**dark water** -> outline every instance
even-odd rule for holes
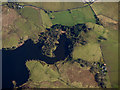
[[[63,60],[64,60],[67,55],[69,54],[68,47],[66,47],[70,44],[70,40],[67,39],[65,34],[61,35],[61,36],[59,40],[60,43],[57,48],[55,52],[54,50],[54,55],[55,53],[56,57],[52,58],[45,56],[41,54],[41,50],[42,44],[38,43],[36,44],[35,45],[31,39],[27,40],[23,45],[14,50],[8,50],[2,49],[2,66],[3,64],[2,68],[3,72],[2,70],[2,87],[5,88],[9,88],[13,86],[11,81],[14,80],[17,82],[17,85],[20,85],[24,83],[28,80],[29,76],[29,73],[25,65],[26,60],[40,60],[44,61],[49,64],[53,64],[58,61]]]

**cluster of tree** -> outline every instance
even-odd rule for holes
[[[72,13],[70,9],[66,10],[70,13]]]
[[[101,42],[103,40],[107,40],[105,37],[101,36],[98,37],[98,42]]]
[[[85,60],[83,60],[79,58],[80,59],[77,59],[73,61],[72,62],[72,63],[76,62],[80,64],[81,67],[91,67],[92,65],[93,64]]]
[[[79,44],[83,45],[87,44],[87,42],[84,37],[84,35],[88,30],[85,24],[78,24],[69,28],[67,26],[66,30],[67,34],[66,32],[67,36],[67,38],[70,38],[72,42],[73,45]]]
[[[24,7],[24,6],[19,4],[18,2],[9,2],[6,4],[9,8],[16,9],[20,9]]]
[[[47,32],[42,32],[39,36],[39,40],[41,43],[45,43],[44,44],[42,47],[42,53],[47,56],[52,57],[54,57],[53,51],[55,51],[56,47],[56,42],[57,44],[59,37],[60,39],[60,31],[62,30],[56,28],[58,27],[54,26],[53,26],[49,29],[47,29]]]
[[[14,9],[15,8],[17,3],[15,2],[8,2],[6,5],[10,8]]]
[[[94,74],[96,82],[99,84],[97,85],[103,88],[106,88],[106,80],[107,82],[106,76],[106,72],[107,72],[106,68],[104,64],[99,62],[94,62],[93,66],[90,68],[90,72],[92,72]]]
[[[106,88],[106,83],[107,79],[106,79],[104,74],[102,73],[96,73],[95,75],[95,79],[98,84],[98,86],[103,87],[101,88]]]

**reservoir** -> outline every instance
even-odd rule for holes
[[[59,43],[59,44],[54,52],[54,53],[56,57],[53,58],[42,55],[41,50],[41,48],[43,44],[42,45],[39,41],[37,44],[33,44],[35,43],[30,39],[26,41],[25,42],[22,46],[19,47],[14,50],[8,50],[2,49],[2,87],[5,88],[13,88],[13,86],[12,81],[15,80],[17,84],[17,86],[21,85],[27,81],[29,77],[29,70],[28,72],[26,65],[25,67],[25,62],[28,60],[40,60],[46,62],[48,64],[53,64],[57,62],[58,61],[63,60],[71,53],[68,50],[68,45],[71,44],[70,40],[66,38],[66,36],[67,35],[63,34],[60,36]]]

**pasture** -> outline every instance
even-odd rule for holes
[[[91,5],[93,9],[97,15],[103,15],[107,17],[112,18],[114,20],[118,20],[118,3],[116,2],[97,2]]]
[[[75,46],[73,52],[72,51],[73,57],[74,59],[78,59],[79,58],[90,61],[90,62],[99,61],[102,56],[101,50],[100,47],[100,43],[98,43],[98,37],[100,36],[104,36],[102,37],[108,38],[107,33],[108,35],[108,30],[106,29],[102,26],[89,22],[90,23],[86,23],[87,28],[91,28],[91,30],[87,32],[84,36],[84,38],[88,43],[85,45],[79,45]],[[105,42],[104,40],[103,42]]]
[[[29,79],[35,82],[48,81],[56,81],[58,79],[59,75],[58,73],[51,69],[46,65],[43,66],[39,61],[31,60],[33,61],[27,61],[26,64],[27,67],[30,72],[30,76]]]
[[[52,19],[53,24],[60,24],[69,26],[73,26],[74,25],[74,21],[71,14],[67,11],[63,11],[59,12],[53,12],[52,15],[53,16],[56,18]]]
[[[71,10],[71,14],[75,23],[76,24],[81,23],[79,24],[89,22],[95,23],[96,21],[94,15],[94,14],[89,6],[81,8]]]
[[[50,20],[54,23],[52,24],[60,24],[64,25],[71,26],[78,24],[83,24],[89,22],[96,23],[95,16],[94,18],[94,13],[92,11],[89,6],[81,8],[80,8],[69,10],[71,11],[66,10],[68,11],[55,12],[49,13],[49,17],[52,18],[50,17],[54,17],[54,18]]]
[[[100,61],[100,59],[102,56],[101,52],[100,45],[96,43],[88,43],[87,45],[83,46],[77,45],[79,46],[75,46],[72,54],[73,54],[73,58],[76,59],[80,58],[87,61],[92,62],[97,61],[95,62]]]
[[[13,46],[17,47],[19,39],[18,35],[16,33],[12,33],[6,36],[5,37],[2,41],[2,48],[12,48]]]
[[[58,11],[70,9],[84,6],[84,3],[80,2],[27,2],[23,3],[26,4],[30,5],[28,4],[32,5],[42,8],[49,11]]]
[[[50,28],[52,25],[52,23],[47,13],[43,12],[45,11],[41,9],[40,11],[40,15],[42,20],[42,25],[46,28]]]
[[[107,65],[109,71],[109,75],[112,87],[118,87],[118,68],[119,70],[118,65],[118,31],[114,30],[109,30],[109,35],[108,33],[109,37],[108,40],[106,42],[102,42],[101,44],[102,48],[102,52],[104,56],[105,62]]]
[[[40,11],[36,9],[31,7],[26,7],[22,9],[21,8],[20,13],[22,16],[24,18],[30,22],[35,24],[39,26],[40,25],[42,24],[42,20],[39,14],[41,14],[38,12]]]

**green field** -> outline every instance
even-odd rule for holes
[[[107,17],[109,17],[115,20],[118,20],[118,3],[116,2],[97,2],[93,4],[92,3],[92,7],[97,15],[103,15]]]
[[[85,36],[86,40],[88,41],[88,45],[84,46],[76,46],[73,52],[73,57],[76,58],[80,58],[92,61],[90,60],[93,52],[94,53],[96,54],[95,55],[96,57],[100,55],[101,51],[102,52],[105,60],[105,62],[107,65],[107,66],[109,73],[108,73],[109,75],[112,87],[117,87],[118,83],[118,31],[116,30],[108,30],[108,29],[103,27],[103,26],[96,25],[92,23],[88,23],[86,24],[88,28],[92,28],[92,30],[88,32]],[[91,44],[91,47],[90,44],[91,43],[95,43],[97,45],[98,42],[97,41],[99,36],[102,36],[106,38],[108,40],[103,41],[100,43],[99,44],[98,47],[96,46],[93,44]],[[98,50],[96,50],[100,52],[98,52],[95,53],[95,51],[97,48],[99,48],[99,45],[101,45],[102,49],[102,51]]]
[[[30,60],[26,62],[26,67],[28,68],[30,76],[29,74],[29,76],[28,83],[27,81],[29,87],[34,88],[46,88],[44,87],[49,88],[67,88],[71,86],[66,85],[65,82],[64,82],[60,80],[59,81],[60,75],[55,69],[54,71],[55,67],[53,65],[49,65],[49,67],[45,62],[44,65],[39,62],[40,61],[34,60]],[[32,83],[29,83],[30,82]]]
[[[84,3],[80,2],[26,2],[23,4],[28,4],[29,5],[30,4],[35,6],[40,7],[46,10],[52,11],[65,10],[79,7],[84,6]]]
[[[109,75],[112,87],[118,87],[118,31],[114,30],[109,30],[109,37],[107,41],[102,43],[101,46],[102,44],[102,50],[104,57],[106,63],[109,71]]]
[[[60,24],[69,26],[73,26],[74,24],[74,22],[71,14],[67,11],[63,11],[61,12],[53,12],[52,15],[53,17],[54,15],[55,19],[52,19],[53,24]]]
[[[41,17],[42,21],[42,25],[46,28],[50,28],[52,25],[52,23],[47,13],[43,12],[45,11],[41,9],[40,12]]]
[[[22,16],[30,22],[35,24],[39,26],[40,24],[41,26],[42,22],[40,15],[39,10],[37,10],[31,7],[26,7],[22,9],[21,10],[20,12]]]
[[[21,36],[19,37],[24,39],[22,40],[28,40],[26,39],[30,38],[34,41],[38,39],[39,38],[38,35],[42,30],[41,31],[41,27],[35,26],[37,25],[30,23],[32,22],[29,22],[25,19],[24,19],[21,18],[17,20],[15,26],[16,24],[16,30],[17,28],[16,32],[18,36]]]
[[[44,26],[44,28],[47,28],[45,27],[50,28],[51,25],[52,27],[52,23],[47,13],[46,13],[41,9],[36,9],[32,7],[26,7],[22,9],[21,10],[20,12],[24,19],[25,18],[28,22],[33,23],[31,24],[38,26],[36,27]]]
[[[107,38],[108,30],[106,29],[102,26],[89,22],[90,23],[86,23],[87,28],[91,28],[91,31],[89,31],[84,35],[84,39],[88,42],[87,44],[82,46],[82,45],[75,46],[73,52],[73,58],[76,59],[80,58],[86,60],[93,62],[94,61],[99,61],[102,56],[100,47],[100,43],[98,43],[98,37],[101,36]],[[104,40],[103,42],[105,42]]]
[[[79,45],[74,48],[73,53],[73,58],[76,59],[80,58],[84,60],[92,62],[97,61],[95,62],[99,61],[102,56],[100,48],[100,45],[95,43],[90,43],[84,46],[79,46]]]
[[[79,58],[90,61],[99,61],[101,56],[101,52],[103,54],[105,62],[107,65],[108,73],[110,80],[112,88],[113,87],[118,87],[118,31],[116,30],[109,30],[106,28],[101,27],[103,26],[96,25],[92,23],[86,23],[87,27],[93,29],[90,31],[84,36],[88,43],[89,44],[87,44],[83,46],[79,45],[81,46],[75,46],[73,52],[73,58],[75,59]],[[99,43],[97,41],[99,36],[102,36],[106,38],[108,40],[103,41]],[[102,51],[100,50],[100,46],[101,44]]]
[[[86,7],[75,9],[70,10],[72,11],[67,11],[55,12],[49,13],[50,18],[54,17],[55,18],[51,19],[54,25],[55,24],[60,24],[64,25],[71,26],[78,24],[83,24],[89,22],[95,23],[96,21],[94,15],[94,14],[90,8],[89,6]]]
[[[16,47],[18,44],[19,38],[17,34],[16,33],[12,33],[8,35],[2,40],[2,48],[10,48],[14,46]]]
[[[30,32],[31,26],[29,22],[28,22],[24,19],[21,18],[16,21],[16,26],[19,30],[17,32],[18,35],[22,37],[24,37],[26,34],[27,36],[30,35],[31,31]]]
[[[58,73],[51,69],[46,65],[44,66],[38,61],[32,60],[34,61],[28,61],[27,60],[26,65],[30,72],[30,76],[29,79],[33,81],[39,81],[37,82],[46,81],[56,81],[58,79],[59,75]]]
[[[3,48],[12,48],[10,47],[16,46],[17,48],[18,42],[20,42],[20,39],[22,39],[22,42],[30,38],[31,39],[35,42],[37,42],[38,38],[39,38],[38,35],[40,32],[44,32],[46,27],[50,27],[52,24],[50,20],[48,15],[43,11],[40,11],[30,7],[26,7],[24,8],[19,11],[18,12],[17,16],[18,14],[22,15],[20,16],[14,21],[12,25],[8,26],[3,31],[2,36],[3,34]]]
[[[32,88],[32,87],[35,88],[45,88],[43,87],[50,88],[79,88],[98,87],[97,84],[92,85],[92,84],[87,83],[86,85],[85,82],[87,79],[91,79],[92,76],[92,73],[90,77],[84,78],[83,77],[85,76],[83,76],[85,73],[88,74],[90,73],[88,69],[87,68],[82,69],[79,64],[80,63],[75,63],[73,64],[69,62],[67,62],[63,64],[62,65],[62,61],[57,62],[56,66],[52,65],[49,65],[45,63],[43,64],[39,63],[41,62],[37,60],[30,60],[26,62],[26,67],[28,68],[29,72],[29,78],[27,82],[28,83],[27,85]],[[82,78],[81,80],[79,75],[80,73],[83,74],[82,77]],[[95,83],[94,78],[92,78],[92,83]],[[75,77],[75,79],[72,83],[71,80],[72,78],[74,79]],[[71,75],[74,77],[71,78]],[[70,67],[68,66],[73,65]],[[57,65],[58,69],[56,67]],[[75,74],[76,72],[77,74],[77,75]],[[58,72],[59,69],[59,74]],[[89,82],[91,83],[90,80]],[[69,74],[70,73],[72,74]],[[83,82],[82,80],[83,79]]]
[[[82,23],[91,22],[95,23],[96,21],[94,15],[94,14],[89,6],[88,7],[80,8],[71,10],[71,12],[73,19],[75,23],[75,24]]]
[[[35,60],[30,60],[26,62],[26,67],[28,68],[30,76],[29,74],[29,77],[28,82],[27,81],[29,87],[34,88],[46,88],[44,87],[49,88],[70,88],[70,86],[66,85],[67,84],[59,79],[60,78],[60,74],[55,69],[54,65],[50,65],[46,64],[47,63],[41,64],[39,61]],[[29,82],[31,82],[30,84]]]
[[[87,33],[86,32],[86,37],[88,42],[97,42],[98,38],[98,37],[103,36],[104,38],[108,38],[108,32],[109,30],[108,29],[103,27],[104,26],[99,25],[89,22],[90,23],[86,23],[86,25],[87,27],[93,29]]]

